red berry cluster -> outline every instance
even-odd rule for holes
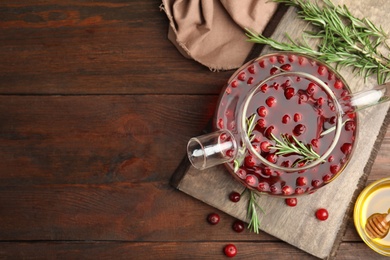
[[[223,251],[226,256],[230,257],[234,257],[237,253],[237,247],[233,244],[228,244],[224,247]],[[235,220],[232,225],[232,229],[236,232],[239,233],[243,232],[245,228],[245,224],[243,221],[239,220]],[[220,216],[216,213],[210,213],[207,217],[207,221],[212,225],[217,225],[220,221]],[[229,200],[235,203],[241,200],[241,194],[235,191],[234,191],[229,194]]]

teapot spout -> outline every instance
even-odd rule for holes
[[[187,145],[187,153],[189,160],[194,167],[201,170],[205,169],[221,164],[232,161],[235,157],[237,152],[237,144],[234,137],[230,131],[226,130],[218,130],[218,131],[196,137],[190,139]]]

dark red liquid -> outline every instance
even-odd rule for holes
[[[295,154],[285,155],[275,155],[276,149],[267,149],[268,145],[275,146],[275,140],[271,137],[270,133],[280,139],[281,134],[289,136],[294,136],[301,142],[307,145],[320,155],[324,154],[330,146],[335,135],[334,131],[322,136],[324,131],[336,125],[336,114],[332,100],[320,86],[303,77],[293,76],[279,76],[261,85],[249,104],[246,118],[255,114],[257,124],[252,133],[254,136],[252,144],[261,155],[269,161],[280,166],[289,167],[296,164],[301,157]],[[246,185],[261,192],[282,196],[293,196],[314,191],[333,180],[343,169],[349,160],[354,143],[356,132],[357,119],[355,113],[343,117],[343,121],[350,120],[342,129],[338,142],[326,161],[314,167],[304,171],[284,172],[264,165],[258,158],[247,151],[244,159],[238,170],[234,171],[233,162],[226,165],[236,178]],[[233,75],[220,99],[220,105],[217,112],[216,125],[218,129],[226,128],[234,134],[236,139],[242,144],[240,135],[237,131],[239,122],[237,120],[241,105],[249,91],[267,77],[281,71],[279,70],[305,72],[317,77],[330,87],[337,97],[342,97],[349,92],[343,80],[327,67],[322,64],[307,57],[285,53],[268,55],[248,64],[240,71]]]

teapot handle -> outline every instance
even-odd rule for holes
[[[380,104],[385,102],[390,101],[390,81],[381,85],[375,87],[369,90],[362,91],[355,93],[348,94],[337,100],[340,106],[341,113],[345,114],[354,113],[363,109]]]

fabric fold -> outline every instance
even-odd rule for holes
[[[262,33],[275,12],[277,7],[276,3],[265,0],[242,0],[238,1],[224,0],[162,0],[162,8],[165,12],[170,22],[168,34],[168,38],[178,49],[185,57],[190,58],[206,66],[212,70],[224,70],[235,69],[241,66],[252,48],[253,44],[247,41],[244,28],[249,28],[258,33]]]

